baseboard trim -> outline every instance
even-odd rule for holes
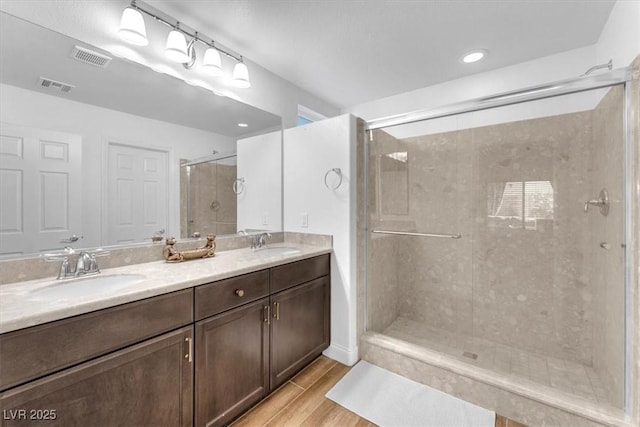
[[[324,355],[345,365],[349,366],[353,366],[359,359],[358,347],[357,346],[351,349],[341,346],[337,344],[333,343],[323,352]]]

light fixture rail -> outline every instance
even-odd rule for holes
[[[180,21],[175,20],[175,24],[139,6],[135,0],[131,0],[130,7],[149,16],[155,20],[175,30],[180,32],[189,37],[191,37],[193,42],[199,42],[208,47],[212,48],[225,55],[239,62],[243,62],[242,54],[237,56],[215,45],[215,41],[209,37],[205,38],[211,40],[211,42],[207,42],[202,34],[200,34],[197,30],[192,33],[180,27]]]

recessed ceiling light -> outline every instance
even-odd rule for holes
[[[236,126],[244,128],[248,127],[248,124],[246,123],[238,123],[238,125]]]
[[[486,50],[478,49],[480,50],[476,50],[469,52],[462,56],[460,60],[464,63],[471,63],[476,62],[482,59],[486,56],[487,52]]]

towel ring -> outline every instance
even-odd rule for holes
[[[233,192],[237,195],[241,194],[244,190],[245,186],[245,179],[246,178],[242,177],[235,180],[232,186]]]
[[[335,190],[339,188],[341,186],[343,178],[342,172],[340,168],[332,168],[327,171],[324,177],[324,183],[327,188],[331,190]],[[328,184],[327,180],[328,176],[331,172],[334,172],[339,178],[338,184],[334,187],[332,187]]]

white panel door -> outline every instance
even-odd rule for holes
[[[107,243],[112,244],[117,244],[149,241],[152,235],[157,231],[166,229],[168,216],[168,152],[130,146],[114,143],[108,143],[108,228]]]
[[[67,240],[73,235],[82,236],[81,177],[81,162],[82,156],[81,137],[77,135],[0,123],[0,256],[9,255],[27,254],[60,249],[69,244]]]

